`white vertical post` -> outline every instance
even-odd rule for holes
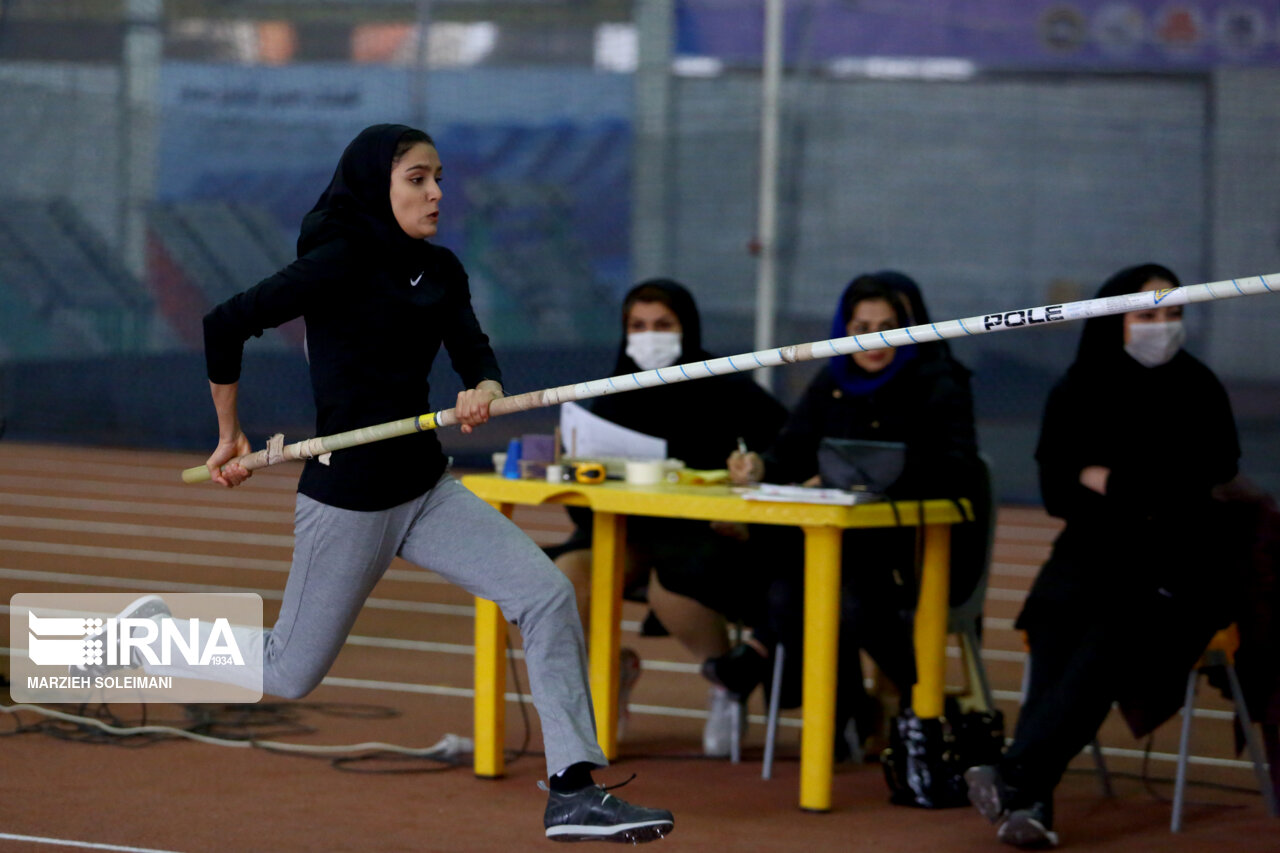
[[[631,249],[633,282],[671,275],[673,245],[670,237],[673,220],[669,189],[671,134],[671,71],[674,35],[674,0],[638,0],[634,6],[634,21],[637,37],[637,66],[635,74],[635,135],[632,184]]]
[[[146,282],[146,208],[154,196],[154,172],[158,154],[156,140],[158,129],[159,72],[162,55],[162,29],[163,0],[126,0],[124,6],[125,24],[120,91],[120,208],[118,245],[124,264],[130,273]]]
[[[765,22],[762,79],[761,142],[760,154],[757,244],[759,252],[755,325],[755,350],[771,348],[775,340],[775,317],[777,297],[777,188],[780,126],[780,97],[783,57],[783,20],[784,0],[765,0]],[[765,368],[755,372],[755,380],[766,389],[772,388],[771,369]]]
[[[412,119],[416,127],[430,133],[430,129],[427,127],[429,114],[428,101],[429,75],[429,39],[432,20],[432,12],[433,0],[418,0],[416,7],[417,42],[411,75],[410,92]]]
[[[126,271],[146,288],[148,283],[147,256],[147,219],[149,207],[155,196],[155,172],[158,155],[159,78],[163,44],[161,27],[163,19],[163,0],[125,0],[122,9],[124,17],[124,34],[119,75],[117,141],[118,146],[116,247]],[[147,329],[149,318],[126,310],[113,327],[113,336],[118,334],[118,345],[128,349],[146,349],[151,343]]]

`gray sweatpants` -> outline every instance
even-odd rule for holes
[[[585,643],[571,582],[520,529],[446,473],[430,491],[416,499],[384,511],[362,512],[335,508],[299,494],[296,501],[294,555],[278,620],[271,629],[251,639],[245,655],[262,646],[264,693],[291,698],[304,696],[320,683],[339,653],[365,601],[395,555],[434,572],[472,594],[496,602],[506,618],[520,628],[533,699],[540,718],[549,776],[579,761],[604,766],[608,763],[597,743],[586,669]]]

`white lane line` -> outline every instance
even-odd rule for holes
[[[1052,549],[1048,543],[1041,545],[1013,543],[997,540],[993,551],[1006,558],[1016,558],[1025,559],[1039,563],[1043,563],[1049,556]]]
[[[6,504],[52,508],[81,509],[100,512],[178,516],[214,519],[286,524],[292,527],[294,517],[292,512],[174,504],[139,503],[123,500],[82,499],[0,492],[0,504]],[[532,539],[558,543],[568,537],[570,530],[565,524],[555,522],[535,523],[525,519],[518,519],[521,527]],[[253,544],[278,545],[281,539],[292,541],[292,537],[284,534],[238,534],[230,532],[207,531],[208,541],[241,541]],[[67,522],[83,529],[86,524],[108,524],[104,522]],[[158,532],[131,534],[162,536],[167,535]],[[168,538],[205,538],[180,536]],[[165,530],[164,526],[157,526],[155,530]],[[19,520],[26,517],[12,516]],[[260,543],[254,537],[261,537]]]
[[[1048,544],[1053,542],[1060,533],[1060,528],[1033,527],[1024,525],[998,523],[996,529],[996,540],[1004,542],[1010,542],[1016,544]]]
[[[1028,594],[1027,590],[1012,590],[989,587],[986,594],[986,598],[990,600],[1021,602],[1025,600]]]
[[[1006,662],[1024,662],[1028,653],[1020,651],[1012,651],[982,648],[979,656],[985,660],[990,660]],[[946,648],[945,655],[950,658],[961,658],[961,653],[957,646],[950,645]]]
[[[38,836],[20,835],[0,832],[0,840],[17,841],[38,844],[96,850],[117,851],[124,853],[177,853],[177,851],[100,843]]]
[[[360,635],[349,635],[346,641],[349,645],[384,649],[392,649],[432,653],[474,656],[474,646],[468,645]],[[659,671],[686,674],[700,674],[700,666],[691,663],[661,660],[642,659],[641,668],[648,671]],[[515,659],[524,660],[524,651],[519,648],[514,648],[509,652]],[[0,611],[8,609],[0,607]]]
[[[280,534],[260,534],[214,529],[195,529],[156,525],[62,519],[45,517],[0,515],[0,527],[79,532],[137,537],[160,538],[189,541],[252,545],[292,549],[295,536]]]
[[[990,571],[991,575],[997,575],[1034,578],[1040,572],[1041,564],[1031,565],[1021,565],[1006,563],[1001,563],[993,562]]]
[[[696,664],[683,662],[648,659],[641,659],[641,669],[648,671],[657,671],[700,675],[701,667]],[[637,631],[640,623],[634,623]],[[627,623],[623,622],[624,630]]]
[[[374,690],[467,698],[474,698],[474,690],[470,688],[451,687],[443,685],[433,685],[350,678],[334,676],[327,676],[322,679],[321,685],[361,689]],[[532,701],[532,697],[519,694],[507,693],[505,699],[511,702]]]
[[[167,564],[178,566],[197,566],[211,568],[225,568],[286,573],[291,569],[291,561],[158,551],[18,540],[0,539],[0,551],[50,554],[95,559],[114,559]],[[438,584],[448,583],[437,575],[427,570],[389,569],[383,579]]]
[[[125,484],[112,481],[84,478],[53,481],[46,477],[0,474],[0,489],[34,489],[48,491],[87,493],[156,499],[171,499],[199,505],[223,494],[225,500],[233,500],[240,506],[263,504],[275,508],[292,503],[292,496],[239,490],[234,496],[226,496],[225,490],[214,492],[210,486],[157,486],[141,484]],[[200,488],[206,489],[204,495],[199,492]]]
[[[35,581],[54,584],[75,584],[106,588],[139,590],[151,592],[249,592],[258,594],[265,600],[280,600],[284,596],[282,591],[218,585],[116,578],[76,573],[0,568],[0,579]],[[372,597],[366,600],[365,606],[376,609],[453,616],[474,617],[474,605],[451,605],[397,600]]]
[[[1254,770],[1252,761],[1233,759],[1218,758],[1206,756],[1188,755],[1188,763],[1197,765]],[[1144,750],[1116,747],[1104,747],[1101,750],[1104,755],[1139,759],[1143,759],[1148,755]],[[1177,762],[1179,758],[1178,754],[1159,752],[1151,752],[1148,757],[1152,760],[1173,763]]]
[[[323,685],[346,688],[445,696],[474,699],[474,689],[466,688],[332,676],[327,676],[321,681]],[[705,719],[709,716],[707,710],[632,703],[628,706],[631,713],[682,718]],[[507,692],[504,696],[505,701],[513,703],[533,703],[532,695]],[[780,726],[798,727],[802,724],[799,718],[779,717]],[[766,721],[765,715],[750,714],[749,721],[763,725]]]
[[[23,457],[5,459],[5,469],[56,473],[60,472],[82,477],[88,472],[96,477],[105,476],[123,479],[164,481],[169,484],[180,482],[181,471],[199,465],[200,461],[176,459],[172,468],[157,465],[110,463],[105,462]],[[269,475],[254,477],[253,482],[258,489],[264,487],[296,489],[297,481],[297,472],[292,476]]]
[[[278,511],[209,506],[200,506],[88,498],[77,498],[9,492],[0,492],[0,503],[5,505],[92,512],[100,512],[138,515],[200,518],[215,520],[259,522],[273,524],[286,524],[292,527],[295,514],[291,511]]]
[[[241,568],[274,571],[288,571],[291,562],[287,560],[270,560],[254,558],[238,558],[215,555],[119,548],[21,540],[0,539],[0,550],[18,552],[51,554],[90,558],[113,559],[192,566]]]
[[[474,656],[474,646],[468,645],[360,635],[349,635],[346,641],[348,645],[423,652]],[[513,649],[511,654],[518,659],[523,659],[523,649]]]

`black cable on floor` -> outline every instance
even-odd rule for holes
[[[92,704],[84,703],[73,707],[73,715],[123,729],[153,725],[173,729],[174,733],[150,732],[127,734],[111,733],[89,723],[47,718],[26,724],[18,714],[3,714],[14,719],[14,728],[0,735],[39,734],[70,742],[131,748],[140,748],[164,741],[184,740],[179,731],[232,743],[246,743],[260,751],[325,760],[335,769],[348,772],[391,773],[436,772],[463,766],[462,753],[450,755],[411,755],[376,749],[359,756],[332,756],[327,754],[301,752],[270,745],[267,741],[285,735],[311,734],[319,730],[301,721],[303,711],[341,718],[371,720],[399,717],[399,711],[387,707],[349,703],[318,703],[317,702],[183,705],[184,721],[148,721],[148,709],[145,703],[139,704],[141,720],[126,721],[107,703]],[[415,766],[387,766],[392,763],[402,765],[412,762]]]
[[[513,684],[517,697],[517,704],[522,718],[524,734],[521,746],[516,751],[505,751],[504,760],[509,764],[514,763],[522,757],[533,754],[528,749],[531,739],[531,723],[516,665],[512,640],[508,631],[506,638],[507,656]],[[500,696],[500,701],[504,701]]]

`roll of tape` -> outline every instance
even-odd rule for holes
[[[627,461],[625,465],[625,478],[628,483],[638,485],[648,485],[657,484],[665,480],[665,463],[661,461]]]
[[[560,483],[564,481],[564,476],[565,470],[563,465],[556,464],[546,465],[545,475],[547,482],[554,483]]]

